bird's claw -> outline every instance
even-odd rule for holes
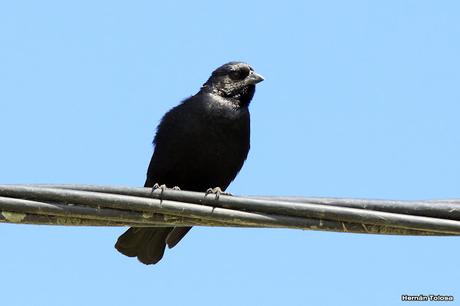
[[[164,191],[169,188],[164,184],[160,185],[157,183],[155,183],[152,188],[151,193],[152,195],[157,189],[161,189],[160,196],[160,200],[162,199]]]
[[[216,195],[216,200],[218,200],[221,194],[222,195],[226,195],[230,196],[233,194],[223,191],[220,187],[217,187],[213,188],[208,188],[205,195],[214,194]]]
[[[167,189],[168,189],[166,185],[164,184],[160,185],[157,183],[155,183],[152,188],[152,191],[154,191],[158,189],[161,189],[163,191]]]
[[[161,188],[161,189],[165,189],[167,188],[165,184],[160,185],[157,183],[156,183],[152,186],[152,190],[155,190]]]
[[[161,199],[165,190],[170,189],[178,191],[182,190],[177,186],[175,186],[171,188],[169,188],[164,184],[160,185],[157,183],[155,183],[152,188],[151,194],[152,193],[158,189],[161,189],[160,195],[160,199]]]

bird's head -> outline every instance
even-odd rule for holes
[[[212,74],[205,84],[203,84],[201,91],[209,92],[223,97],[224,98],[229,99],[241,106],[247,106],[250,102],[255,92],[255,85],[265,79],[261,75],[257,74],[251,66],[242,62],[230,62],[225,64],[214,70]]]

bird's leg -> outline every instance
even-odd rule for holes
[[[221,191],[223,190],[219,187],[215,187],[213,188],[208,188],[205,195],[211,194],[215,194],[216,196],[216,200],[218,200],[221,194],[222,195],[226,195],[231,196],[232,194],[227,192]]]

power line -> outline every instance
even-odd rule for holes
[[[460,200],[412,201],[378,200],[330,198],[285,197],[271,196],[258,197],[219,195],[169,189],[158,189],[85,185],[0,185],[0,222],[30,224],[100,226],[203,226],[287,228],[359,233],[410,235],[460,235]]]

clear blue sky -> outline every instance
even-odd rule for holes
[[[172,1],[154,4],[150,1],[44,1],[3,1],[0,5],[0,183],[73,183],[142,186],[152,150],[151,142],[155,127],[164,112],[198,90],[213,69],[232,59],[248,62],[267,79],[258,87],[252,106],[252,148],[246,164],[229,189],[234,194],[328,196],[406,199],[460,198],[460,22],[458,1],[285,1],[277,3],[266,1],[232,1],[224,4],[213,1]],[[1,304],[10,306],[137,305],[401,305],[400,294],[452,294],[459,300],[460,238],[392,237],[289,230],[196,228],[174,249],[167,251],[159,266],[145,266],[116,252],[113,245],[122,228],[47,227],[0,224]]]

